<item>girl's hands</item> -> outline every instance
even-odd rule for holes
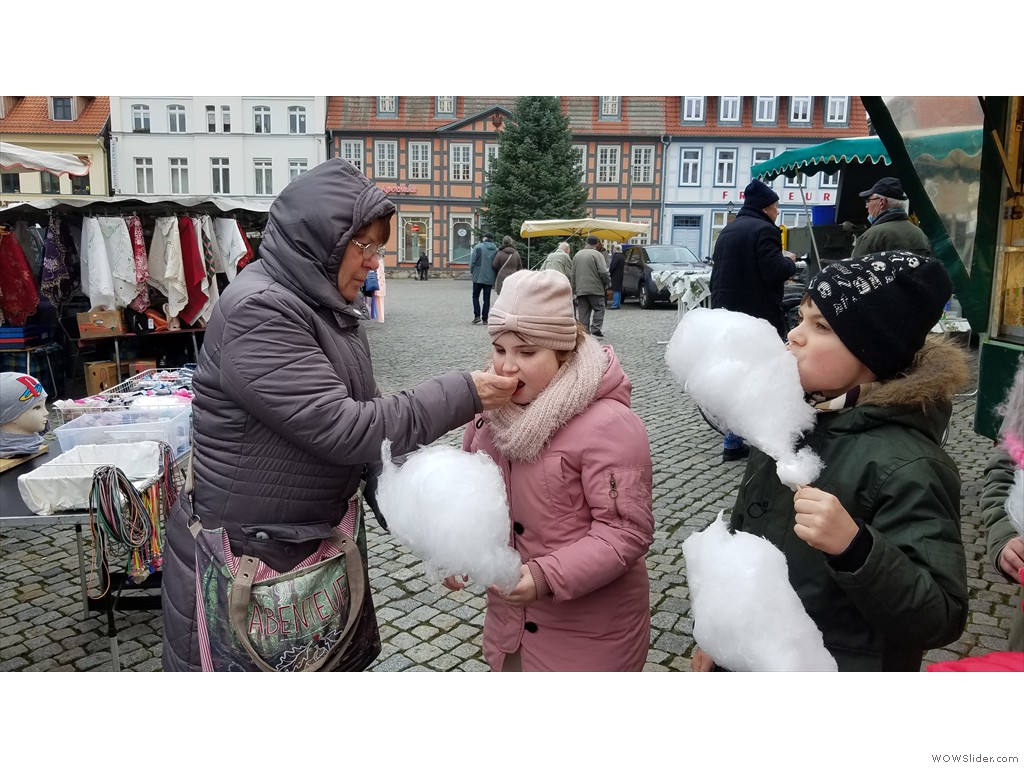
[[[524,607],[538,600],[536,584],[528,566],[524,564],[520,568],[520,580],[516,587],[508,593],[503,595],[504,599],[511,604]]]

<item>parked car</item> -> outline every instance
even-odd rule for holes
[[[623,255],[625,261],[623,279],[623,298],[635,296],[641,308],[646,309],[652,308],[656,302],[668,302],[671,298],[667,289],[658,289],[652,278],[652,271],[665,270],[680,270],[710,273],[711,266],[695,255],[689,248],[679,245],[628,245],[623,247]]]

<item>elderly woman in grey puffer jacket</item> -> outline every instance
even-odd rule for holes
[[[398,394],[383,396],[374,381],[360,292],[366,273],[377,268],[396,208],[382,191],[349,163],[336,157],[295,178],[272,204],[258,260],[244,269],[221,296],[209,321],[194,381],[194,494],[175,505],[167,525],[168,544],[163,573],[164,669],[200,670],[195,554],[197,541],[189,530],[190,516],[208,530],[223,528],[233,556],[254,556],[278,573],[286,572],[313,555],[350,508],[350,503],[365,478],[370,502],[380,464],[380,443],[389,438],[396,454],[411,451],[466,423],[482,408],[501,407],[511,398],[518,380],[481,372],[444,374]],[[381,651],[371,596],[366,592],[359,633],[343,657],[342,669],[365,669]]]

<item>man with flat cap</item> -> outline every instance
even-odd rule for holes
[[[919,227],[909,220],[908,211],[909,201],[898,178],[884,177],[876,182],[869,190],[860,193],[860,197],[864,198],[868,213],[869,229],[857,238],[852,253],[853,258],[871,253],[894,250],[908,251],[921,255],[931,255],[931,245],[929,239]]]

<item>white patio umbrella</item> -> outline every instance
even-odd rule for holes
[[[84,176],[89,174],[91,164],[70,153],[54,153],[29,148],[6,142],[0,142],[0,170],[7,172],[47,171],[56,175]]]

